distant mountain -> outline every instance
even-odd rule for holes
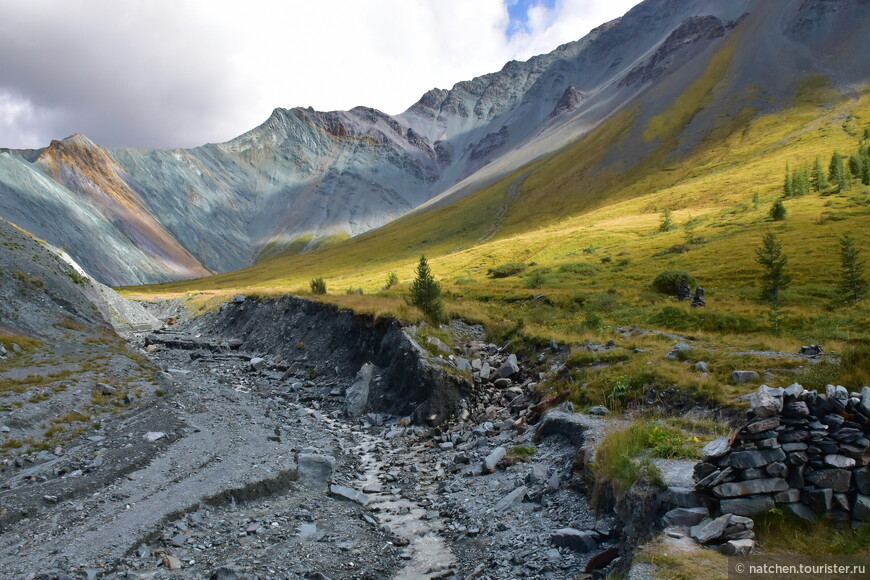
[[[403,113],[394,117],[363,106],[344,112],[318,112],[311,109],[276,109],[264,124],[230,141],[186,150],[103,149],[79,134],[53,143],[43,150],[0,152],[0,215],[68,251],[82,266],[106,283],[117,285],[174,280],[237,269],[284,250],[303,251],[374,229],[416,208],[442,205],[471,193],[521,165],[582,138],[619,111],[634,110],[631,138],[601,155],[601,164],[619,173],[657,155],[662,159],[691,150],[726,119],[738,118],[742,111],[768,111],[788,105],[808,77],[820,74],[838,88],[859,90],[868,79],[870,4],[867,0],[739,0],[712,2],[704,0],[647,0],[620,18],[598,28],[580,40],[524,62],[508,62],[501,71],[459,83],[449,90],[433,89]],[[727,68],[708,91],[693,97],[691,90],[709,71],[713,57],[728,50]],[[692,113],[682,118],[673,109],[680,99],[694,98]]]

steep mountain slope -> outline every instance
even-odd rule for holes
[[[774,3],[757,0],[711,3],[698,0],[647,0],[622,17],[555,51],[454,86],[451,90],[433,90],[396,118],[362,106],[345,112],[320,113],[309,109],[276,109],[266,123],[231,141],[187,150],[103,150],[80,136],[71,137],[42,151],[0,153],[0,213],[69,251],[102,281],[117,284],[163,281],[237,269],[284,250],[298,252],[369,231],[412,210],[441,207],[493,183],[520,166],[580,140],[575,156],[563,156],[516,186],[505,200],[489,199],[475,223],[460,226],[483,230],[481,236],[528,227],[530,214],[541,224],[596,203],[614,180],[628,172],[657,170],[709,140],[726,135],[757,113],[787,106],[807,74],[823,75],[841,90],[869,78],[865,59],[845,57],[866,52],[870,44],[861,26],[870,20],[870,4],[855,0],[795,0]],[[100,232],[101,250],[87,249],[84,232]]]

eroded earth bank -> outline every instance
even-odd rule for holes
[[[546,415],[534,384],[547,357],[558,358],[558,348],[536,361],[535,369],[503,348],[485,342],[481,328],[453,322],[450,331],[457,344],[451,348],[421,328],[404,329],[395,321],[368,317],[291,297],[263,301],[240,297],[216,310],[149,333],[129,334],[130,345],[153,363],[156,381],[146,382],[61,447],[8,460],[2,472],[0,566],[7,578],[250,578],[581,578],[591,557],[607,552],[593,566],[616,558],[624,528],[612,514],[596,517],[574,469],[577,452],[600,432],[601,419],[553,411]],[[112,384],[98,383],[89,388],[112,390]]]

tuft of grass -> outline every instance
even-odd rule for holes
[[[776,508],[764,514],[754,517],[755,523],[754,529],[757,535],[759,546],[768,554],[836,555],[841,556],[866,555],[870,554],[870,524],[866,523],[854,530],[849,526],[826,520],[810,523]]]
[[[609,482],[617,493],[623,493],[643,477],[655,485],[663,486],[661,473],[652,462],[648,452],[651,427],[647,422],[637,422],[625,429],[610,432],[598,446],[593,467],[597,483]]]
[[[509,263],[503,264],[488,269],[487,275],[493,278],[505,278],[519,274],[525,271],[528,267],[525,263],[519,262],[511,262]]]

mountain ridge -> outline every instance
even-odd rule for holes
[[[61,147],[0,153],[0,215],[56,244],[67,246],[75,258],[101,280],[115,285],[173,280],[238,269],[284,249],[305,250],[370,231],[407,213],[451,203],[522,166],[581,139],[626,107],[635,106],[639,112],[631,131],[632,145],[606,152],[596,172],[627,171],[666,146],[663,159],[692,149],[721,123],[712,110],[735,116],[748,105],[758,110],[779,106],[795,91],[795,74],[829,73],[838,54],[869,44],[846,33],[839,45],[827,39],[830,29],[848,30],[869,15],[866,4],[853,0],[833,2],[791,0],[777,5],[751,0],[712,5],[698,0],[646,0],[620,18],[600,26],[585,37],[523,62],[510,61],[499,71],[457,83],[450,89],[432,89],[396,117],[362,105],[346,111],[319,112],[309,108],[276,108],[265,122],[228,142],[187,149],[103,149],[76,135],[64,147],[92,149],[63,157]],[[683,124],[664,125],[678,132],[662,142],[642,138],[641,127],[664,115],[705,71],[720,47],[730,44],[736,30],[748,46],[735,48],[735,62],[747,70],[729,73],[710,88],[709,99],[722,107],[702,107]],[[861,63],[842,67],[832,79],[839,87],[868,77]],[[92,229],[108,242],[96,255],[78,248],[81,230]],[[752,97],[744,93],[763,80],[767,84]],[[772,54],[793,43],[797,49],[788,55]],[[781,60],[783,70],[763,69]],[[52,178],[53,186],[31,172]]]

